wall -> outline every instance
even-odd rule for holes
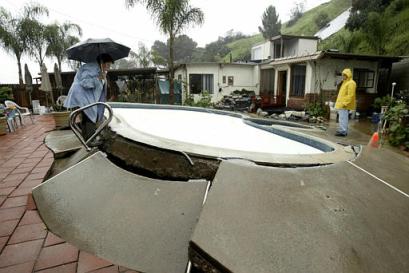
[[[343,59],[331,59],[327,58],[309,62],[310,67],[312,71],[312,75],[310,83],[306,89],[306,93],[316,93],[320,90],[336,90],[338,83],[342,81],[342,76],[337,74],[342,72],[346,68],[351,68],[352,70],[358,68],[364,68],[369,69],[375,71],[374,87],[366,89],[366,93],[372,94],[376,93],[377,82],[378,76],[377,72],[378,68],[378,63],[375,61],[341,60]]]
[[[272,57],[272,45],[271,41],[267,41],[263,43],[253,46],[251,50],[251,60],[255,61],[262,60],[266,60]]]
[[[225,95],[230,95],[232,91],[245,89],[255,91],[256,94],[259,94],[259,69],[257,65],[241,64],[223,64],[213,63],[205,64],[186,64],[186,71],[180,68],[176,70],[175,77],[178,78],[178,75],[182,75],[182,79],[189,87],[189,74],[213,74],[214,83],[212,98],[212,102],[220,101]],[[229,75],[234,77],[233,86],[229,86],[227,80]],[[195,101],[200,100],[200,95],[195,94],[194,97]],[[226,83],[223,83],[223,76],[226,76]],[[190,90],[186,91],[190,93]]]
[[[297,54],[298,56],[302,56],[312,54],[316,52],[318,47],[317,46],[317,40],[309,39],[299,39],[298,42],[298,49]]]
[[[284,40],[284,57],[295,56],[297,56],[298,52],[298,39],[292,39],[290,40]]]
[[[406,90],[406,92],[409,92],[409,58],[407,58],[398,63],[394,63],[392,67],[392,71],[391,80],[392,82],[396,82],[397,84],[394,91],[397,93],[401,90]]]

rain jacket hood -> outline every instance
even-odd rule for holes
[[[344,75],[346,75],[346,79],[344,80],[343,81],[339,91],[335,106],[336,109],[355,110],[356,108],[356,84],[354,80],[352,78],[352,71],[349,69],[344,69],[342,73]]]
[[[352,79],[352,71],[348,68],[345,69],[341,72],[343,73],[341,74],[346,75],[347,79],[348,80]]]

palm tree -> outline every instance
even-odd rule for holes
[[[24,9],[24,16],[21,22],[21,24],[23,31],[26,35],[26,39],[28,48],[28,54],[36,59],[39,64],[40,70],[45,58],[46,49],[45,46],[46,46],[45,31],[46,26],[38,20],[38,18],[31,15],[32,14],[32,10],[26,6]],[[44,15],[44,13],[47,17],[49,13],[47,8],[43,6],[38,5],[36,7],[38,11],[38,15]]]
[[[170,88],[169,92],[170,98],[170,103],[173,104],[174,100],[174,41],[177,35],[179,35],[184,29],[190,25],[197,24],[199,25],[203,23],[204,19],[204,13],[198,8],[191,7],[189,4],[189,0],[125,0],[128,7],[134,6],[136,3],[140,3],[144,5],[156,22],[158,26],[163,33],[168,35],[169,47],[169,56],[168,63]]]
[[[22,85],[23,81],[21,65],[21,58],[24,53],[28,52],[29,48],[28,43],[28,38],[29,36],[24,25],[25,20],[28,19],[35,20],[38,16],[49,12],[42,6],[34,4],[30,4],[25,6],[22,15],[14,16],[4,8],[0,7],[0,44],[4,49],[8,53],[15,55],[17,60],[18,70],[19,84]]]
[[[61,65],[62,61],[66,58],[66,49],[75,44],[79,42],[79,38],[75,35],[82,36],[82,30],[80,26],[69,22],[66,22],[60,26],[57,22],[46,26],[44,32],[45,38],[47,43],[46,56],[51,56],[56,57],[58,64],[59,71],[61,71]]]

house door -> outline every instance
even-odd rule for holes
[[[287,71],[278,71],[278,75],[277,94],[277,104],[281,105],[285,105],[286,99],[287,81]]]

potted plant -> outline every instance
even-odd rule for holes
[[[7,119],[5,114],[5,110],[4,107],[0,106],[0,135],[2,135],[6,134],[7,130]]]
[[[63,129],[68,127],[69,125],[69,118],[71,111],[70,111],[63,106],[64,101],[66,97],[67,96],[60,96],[56,101],[56,103],[52,106],[52,110],[50,114],[53,116],[55,123],[57,129]]]

